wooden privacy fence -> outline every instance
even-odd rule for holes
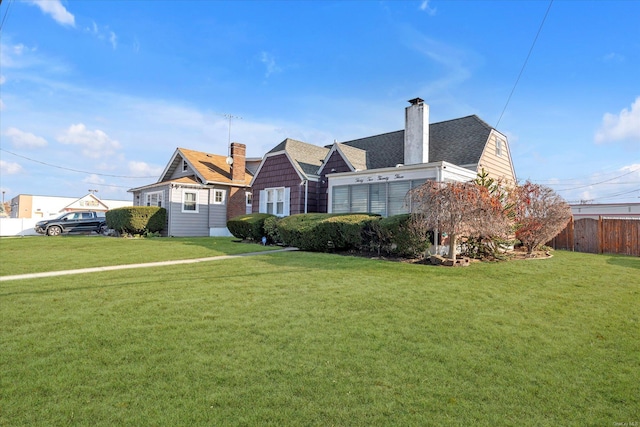
[[[600,216],[598,219],[586,218],[575,220],[571,219],[564,230],[547,244],[555,249],[562,249],[581,252],[601,254],[606,253],[631,255],[640,256],[640,218],[609,218]]]

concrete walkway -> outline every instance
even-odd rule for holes
[[[6,276],[0,276],[0,282],[5,281],[30,279],[59,276],[100,272],[117,270],[154,267],[183,264],[188,264],[223,260],[274,253],[292,251],[297,251],[297,248],[284,248],[275,250],[267,251],[245,253],[234,255],[229,255],[192,259],[177,260],[146,263],[119,265],[58,271],[25,274]]]

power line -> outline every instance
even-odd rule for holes
[[[516,80],[510,93],[503,109],[495,126],[493,126],[497,129],[514,93],[516,88],[525,69],[532,52],[539,36],[543,27],[550,10],[554,0],[550,0],[548,7],[541,23],[534,39],[524,62]]]
[[[612,194],[593,198],[594,199],[589,199],[588,202],[590,202],[609,199],[613,199],[630,194],[636,192],[640,192],[640,187],[635,189],[627,191]],[[582,200],[578,201],[571,201],[572,204],[578,202],[582,203],[585,200]]]
[[[13,4],[14,0],[9,0],[8,3],[7,7],[4,14],[1,22],[0,23],[0,32],[1,32],[4,26],[5,22],[8,17],[10,9]],[[0,4],[1,2],[1,0],[0,0]]]
[[[631,170],[631,171],[621,175],[602,181],[579,186],[575,187],[561,189],[555,190],[559,192],[564,191],[569,191],[584,188],[591,187],[597,185],[601,185],[628,175],[629,175],[638,171],[640,171],[640,167],[639,168]]]
[[[12,152],[4,149],[0,148],[0,151],[22,158],[29,161],[41,164],[47,166],[55,168],[83,174],[110,177],[132,179],[148,179],[157,178],[157,176],[129,176],[110,174],[91,172],[74,169],[56,165],[44,162],[21,155]]]

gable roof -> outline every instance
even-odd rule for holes
[[[287,153],[293,164],[300,174],[306,177],[310,175],[317,175],[320,167],[330,149],[318,146],[293,139],[287,138],[267,153],[266,157],[270,154],[275,154],[283,152]]]
[[[445,161],[457,165],[468,165],[478,163],[482,154],[492,128],[485,122],[475,115],[429,124],[429,162]],[[366,169],[375,169],[395,166],[399,164],[404,164],[404,130],[344,142],[339,145],[358,148],[366,151]]]
[[[226,163],[227,156],[213,154],[182,148],[178,148],[165,172],[161,177],[159,181],[169,181],[169,179],[180,165],[182,160],[186,161],[196,173],[197,177],[204,183],[215,183],[243,185],[249,185],[252,175],[247,171],[243,182],[233,181],[231,178],[231,166]]]

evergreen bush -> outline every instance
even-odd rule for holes
[[[165,208],[154,206],[128,206],[110,210],[105,213],[107,227],[115,230],[123,234],[135,234],[158,233],[164,230],[166,225],[167,216]]]
[[[360,249],[363,243],[364,230],[369,227],[371,222],[379,220],[379,215],[367,214],[315,214],[299,214],[286,217],[279,221],[277,227],[280,236],[285,244],[305,250],[321,252],[336,250]]]
[[[262,237],[266,235],[264,228],[264,223],[266,219],[276,217],[272,214],[260,213],[254,213],[252,214],[240,215],[227,221],[227,227],[232,235],[237,238],[245,240],[246,239],[253,240],[257,242],[261,241]]]

